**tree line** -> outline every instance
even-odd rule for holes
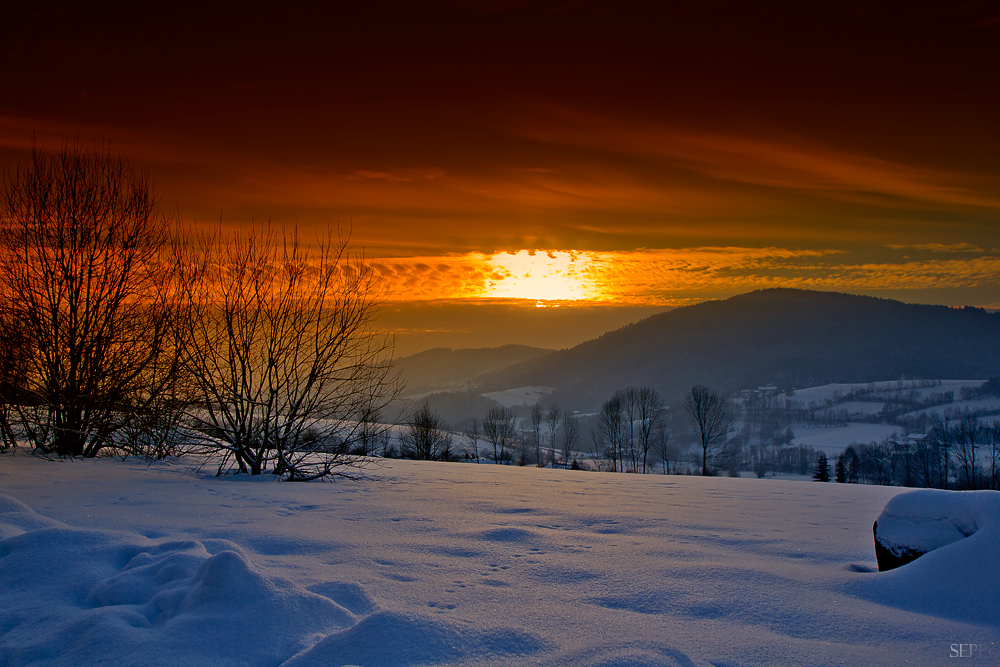
[[[927,434],[849,446],[838,458],[835,465],[835,480],[841,482],[967,490],[989,489],[1000,490],[1000,421],[986,421],[975,415],[966,415],[955,423],[935,425]]]

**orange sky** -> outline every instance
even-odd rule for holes
[[[877,3],[423,0],[248,6],[237,12],[203,2],[78,8],[76,3],[13,2],[0,52],[5,66],[4,96],[0,96],[0,159],[7,168],[23,159],[33,139],[53,148],[65,137],[109,141],[151,172],[164,206],[188,221],[274,220],[309,229],[340,223],[379,265],[392,289],[385,325],[401,331],[401,352],[429,345],[480,345],[512,341],[564,346],[664,308],[774,285],[840,290],[935,303],[1000,306],[1000,3],[919,0]]]

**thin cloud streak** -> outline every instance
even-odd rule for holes
[[[682,131],[670,126],[633,120],[628,121],[553,107],[548,107],[548,122],[536,120],[530,125],[510,127],[512,133],[548,143],[585,147],[649,159],[678,166],[718,180],[775,188],[805,191],[827,197],[878,206],[927,205],[974,207],[1000,210],[1000,196],[995,192],[982,192],[971,185],[973,175],[926,169],[869,156],[850,153],[798,138],[779,140],[690,129]]]

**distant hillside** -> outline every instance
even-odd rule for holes
[[[480,378],[485,391],[532,385],[556,387],[551,399],[581,409],[595,409],[615,388],[640,383],[655,387],[673,402],[697,382],[725,391],[772,383],[786,388],[838,383],[921,377],[986,378],[1000,374],[1000,315],[982,309],[919,305],[871,297],[787,289],[768,289],[658,314],[567,350],[558,351]]]
[[[462,349],[436,348],[396,360],[406,384],[404,394],[410,396],[430,392],[462,388],[471,378],[487,373],[498,371],[511,365],[535,359],[551,352],[551,350],[520,345],[507,345],[499,347]]]

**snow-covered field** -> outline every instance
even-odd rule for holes
[[[948,544],[930,556],[892,572],[876,573],[871,524],[899,489],[772,480],[618,475],[547,469],[394,461],[364,482],[289,484],[241,477],[217,478],[186,463],[154,464],[108,461],[49,462],[5,454],[0,465],[0,665],[249,665],[299,667],[325,665],[504,665],[626,666],[849,665],[954,664],[957,648],[977,647],[972,664],[996,664],[1000,650],[996,539],[976,541],[994,554],[961,560],[961,570],[948,571]]]
[[[914,393],[921,398],[925,398],[951,391],[958,400],[962,387],[973,388],[979,388],[985,380],[961,380],[945,379],[938,380],[931,386],[921,387],[919,381],[884,381],[869,383],[836,383],[806,388],[796,389],[793,395],[784,394],[777,397],[780,402],[797,402],[804,406],[814,403],[821,407],[826,401],[833,401],[837,395],[844,396],[853,391],[861,389],[869,389],[880,391],[899,392],[903,394]]]
[[[996,413],[1000,408],[1000,397],[988,397],[971,400],[956,400],[952,403],[929,407],[901,415],[903,418],[910,417],[916,417],[922,413],[928,416],[936,415],[943,418],[959,419],[962,413]],[[985,417],[992,422],[995,417]]]
[[[887,437],[897,437],[901,435],[901,429],[896,426],[884,424],[848,423],[840,426],[826,427],[813,427],[797,426],[794,430],[795,437],[792,441],[794,445],[810,446],[832,458],[836,457],[851,444],[878,442]]]
[[[499,403],[504,407],[525,406],[535,405],[538,401],[552,392],[552,388],[543,386],[526,386],[483,394],[484,397],[491,399]]]

